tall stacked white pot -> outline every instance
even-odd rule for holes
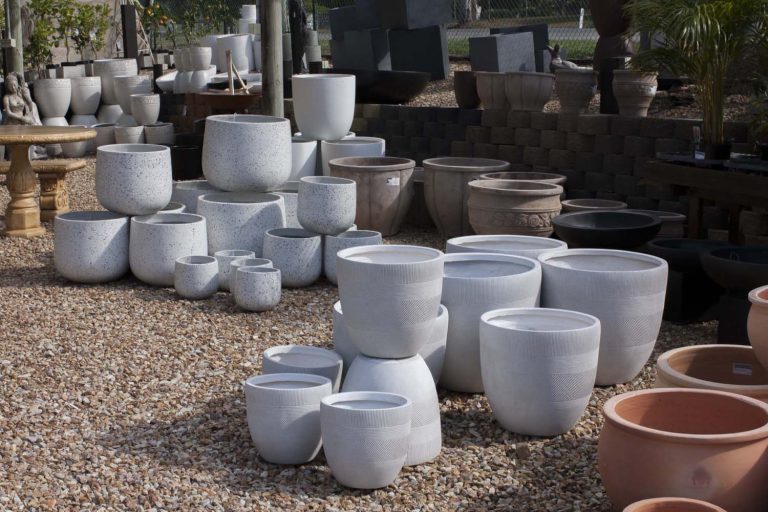
[[[46,126],[68,126],[69,124],[65,117],[70,106],[72,93],[72,86],[69,78],[50,78],[48,79],[39,79],[34,81],[34,99],[37,104],[41,118],[42,124]],[[58,156],[63,152],[61,144],[50,144],[46,149],[49,156]]]
[[[119,76],[138,75],[138,70],[137,61],[133,58],[123,58],[119,59],[106,59],[93,61],[93,70],[94,76],[100,77],[101,87],[101,106],[97,115],[99,123],[117,123],[122,113],[115,89],[115,77]]]

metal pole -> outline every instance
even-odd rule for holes
[[[7,53],[8,61],[7,66],[9,71],[14,71],[19,73],[23,73],[23,41],[21,11],[21,0],[7,0],[7,14],[8,36],[15,40],[15,46],[9,49]]]
[[[284,117],[284,107],[282,38],[283,18],[282,14],[283,0],[261,0],[262,61],[263,65],[262,74],[262,98],[263,108],[266,114],[279,117]]]

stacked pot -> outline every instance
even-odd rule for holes
[[[177,59],[177,72],[174,78],[173,89],[173,93],[180,94],[191,92],[199,92],[207,89],[207,85],[214,75],[216,71],[216,67],[211,65],[213,54],[212,48],[205,46],[193,46],[189,47],[181,48],[176,51]]]
[[[120,76],[129,76],[138,74],[138,68],[136,59],[130,58],[112,59],[96,60],[93,65],[94,75],[100,77],[101,83],[101,104],[97,116],[99,123],[108,124],[117,124],[123,112],[117,97],[115,86],[115,77]]]
[[[68,126],[69,124],[65,117],[69,109],[72,96],[72,85],[70,78],[48,78],[46,79],[39,79],[34,82],[34,100],[38,107],[41,118],[42,124],[46,126]],[[47,146],[47,153],[51,156],[57,156],[63,153],[61,144],[52,144]]]

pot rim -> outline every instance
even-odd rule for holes
[[[200,195],[198,198],[198,203],[203,202],[219,204],[238,205],[242,205],[265,204],[282,201],[282,197],[276,194],[265,192],[233,192],[215,191],[211,193]],[[250,201],[239,201],[225,200],[234,196],[253,199]]]
[[[255,253],[254,251],[239,249],[228,249],[226,250],[219,250],[214,253],[214,257],[231,258],[255,258]]]
[[[99,146],[97,149],[97,153],[101,152],[113,154],[136,154],[159,153],[170,153],[170,148],[162,145],[135,143],[126,143],[124,144],[111,144]],[[130,127],[122,126],[115,126],[115,129],[122,129],[133,128],[137,129],[141,128],[143,131],[143,126]]]
[[[545,181],[562,180],[563,182],[568,179],[565,175],[547,172],[533,171],[497,171],[495,172],[486,173],[480,176],[480,179],[489,180],[524,181]],[[492,177],[492,175],[499,175],[502,174],[507,174],[524,175],[528,174],[541,176],[538,178],[530,177],[512,178]]]
[[[242,272],[246,274],[248,273],[252,274],[259,273],[280,273],[279,269],[273,267],[257,266],[251,266],[245,265],[247,266],[240,266],[236,267],[236,272]]]
[[[321,140],[321,146],[336,146],[353,145],[357,144],[362,145],[376,145],[385,144],[385,140],[381,138],[369,136],[356,136],[345,139],[331,140]]]
[[[55,218],[60,221],[70,223],[110,222],[114,221],[119,222],[126,222],[130,217],[126,215],[104,210],[81,210],[79,211],[70,211],[58,214]]]
[[[520,235],[508,235],[498,234],[496,235],[469,235],[448,239],[446,243],[450,243],[457,246],[464,247],[465,242],[477,242],[508,241],[513,242],[518,240],[531,243],[535,247],[539,241],[539,247],[552,250],[563,249],[568,249],[567,243],[556,239],[543,237]]]
[[[515,255],[499,253],[468,252],[464,253],[463,252],[445,254],[444,264],[453,263],[479,261],[489,261],[506,262],[527,267],[524,271],[512,274],[508,274],[501,276],[453,276],[445,275],[444,269],[443,280],[460,281],[470,281],[475,282],[479,280],[496,280],[504,278],[516,277],[524,275],[530,272],[541,271],[541,264],[533,258]]]
[[[534,194],[546,197],[551,196],[560,196],[564,191],[562,186],[546,182],[530,180],[487,179],[477,179],[469,182],[468,184],[471,189],[478,189],[487,191],[495,194],[506,195],[504,194],[515,195],[522,194],[527,195]],[[529,185],[531,188],[524,188]],[[504,187],[499,185],[505,185]]]
[[[436,318],[439,319],[448,313],[448,310],[446,306],[442,304],[440,304]],[[333,308],[335,312],[343,317],[343,312],[341,302],[341,300],[339,300],[334,303]]]
[[[69,85],[71,86],[71,78],[38,78],[32,82],[35,87],[39,87],[50,86],[58,88],[64,86]]]
[[[415,168],[415,161],[407,158],[387,156],[376,157],[374,156],[351,156],[345,157],[335,158],[329,161],[329,165],[333,165],[351,169],[370,171],[381,171],[381,172],[406,170]],[[366,164],[354,164],[360,161],[367,161],[372,163]]]
[[[663,497],[659,498],[652,498],[638,501],[631,504],[624,508],[622,512],[659,512],[655,505],[673,505],[677,504],[686,505],[697,505],[696,512],[726,512],[723,508],[708,502],[689,498]],[[691,512],[688,508],[684,509]],[[645,508],[649,506],[653,508]],[[674,509],[677,510],[684,510],[682,509]]]
[[[598,229],[604,232],[611,232],[647,228],[661,224],[662,221],[660,217],[642,213],[628,212],[625,210],[599,210],[595,211],[582,211],[570,212],[562,214],[552,221],[562,225],[568,229],[589,230]],[[575,216],[598,215],[603,215],[608,214],[627,215],[639,217],[646,217],[650,219],[647,223],[634,226],[604,227],[595,228],[597,227],[576,226],[569,224],[561,224],[563,219],[567,219]]]
[[[332,382],[329,378],[315,374],[303,373],[291,373],[286,372],[282,373],[262,374],[247,378],[243,383],[244,389],[250,388],[270,392],[275,392],[293,394],[302,394],[308,390],[327,385],[332,388]],[[290,382],[314,384],[314,386],[293,389],[275,388],[263,385],[278,382],[286,382]]]
[[[189,256],[184,256],[176,259],[175,263],[179,265],[191,267],[203,266],[207,266],[215,264],[218,265],[217,261],[214,257],[205,255],[191,255]]]
[[[360,352],[355,358],[356,359],[359,357],[365,360],[376,362],[378,364],[386,366],[391,365],[397,365],[406,362],[412,362],[417,360],[421,360],[426,362],[422,356],[418,353],[412,356],[401,358],[391,359],[374,357],[368,356]]]
[[[539,255],[537,259],[543,267],[547,265],[557,268],[563,268],[553,265],[550,261],[551,259],[572,256],[585,256],[604,255],[636,260],[655,264],[653,268],[635,269],[602,269],[596,270],[580,268],[568,268],[567,270],[571,272],[598,273],[603,274],[610,273],[644,272],[657,270],[658,268],[667,266],[667,262],[660,258],[648,254],[622,250],[612,249],[586,248],[576,248],[574,249],[566,249],[559,251],[555,251]]]
[[[356,79],[356,76],[352,74],[330,73],[324,73],[314,74],[305,73],[301,74],[296,74],[292,75],[292,80],[296,79],[309,81],[314,80],[321,80],[331,78],[341,78],[350,79],[348,78]]]
[[[754,289],[749,292],[748,297],[750,302],[754,305],[760,307],[768,307],[768,284]]]
[[[230,268],[234,268],[253,267],[262,267],[268,265],[273,265],[272,261],[266,258],[262,258],[250,257],[247,256],[234,259],[230,263]]]
[[[518,308],[502,308],[491,310],[481,315],[480,320],[481,324],[486,324],[495,328],[513,332],[540,333],[548,334],[564,332],[578,332],[587,331],[601,326],[600,321],[597,317],[584,313],[576,311],[554,308],[524,307]],[[556,329],[529,329],[517,327],[505,327],[490,323],[491,320],[504,316],[514,316],[539,317],[543,320],[555,317],[572,319],[582,321],[583,325],[579,327]]]
[[[687,220],[687,216],[676,212],[662,211],[653,210],[637,209],[632,209],[628,208],[623,210],[624,211],[632,213],[639,213],[643,214],[656,216],[662,220],[662,222],[684,222]]]
[[[279,117],[253,114],[220,114],[206,117],[206,122],[215,122],[225,124],[258,125],[258,124],[269,125],[278,125],[286,123],[289,123],[288,119]]]
[[[175,188],[185,190],[210,190],[214,192],[218,191],[213,186],[209,184],[208,180],[183,180],[175,182]]]
[[[505,76],[537,76],[546,78],[550,78],[553,82],[555,79],[555,75],[552,73],[540,72],[518,71],[514,71],[510,72],[504,72]]]
[[[131,223],[151,225],[158,227],[171,228],[176,226],[203,223],[205,222],[205,218],[200,215],[188,213],[156,213],[140,216],[135,216],[131,218]],[[162,220],[169,220],[174,222],[172,223],[162,222]]]
[[[608,208],[621,207],[621,209],[628,209],[627,203],[620,201],[592,198],[584,198],[580,199],[567,199],[562,201],[563,206],[572,206],[584,208],[592,208],[596,209],[603,208]],[[597,205],[601,204],[605,206],[591,206],[586,202],[593,202]]]
[[[335,235],[326,235],[327,238],[357,239],[362,239],[382,237],[381,233],[377,231],[369,230],[353,230],[351,231],[345,231]]]
[[[392,404],[392,406],[384,408],[379,407],[361,408],[353,409],[357,411],[395,411],[404,409],[412,406],[412,401],[406,396],[394,393],[366,391],[358,391],[354,392],[342,392],[329,395],[321,399],[321,404],[334,409],[342,409],[346,411],[351,409],[341,408],[340,404],[347,402],[368,400],[366,401],[377,401]]]
[[[426,173],[427,170],[433,171],[437,170],[451,172],[471,172],[481,174],[485,174],[491,172],[499,172],[508,170],[511,166],[510,163],[502,160],[494,159],[470,157],[457,157],[445,156],[426,159],[423,162],[423,167]],[[449,165],[450,160],[457,163],[453,165]]]
[[[273,228],[265,231],[264,236],[269,237],[285,239],[300,239],[304,240],[317,238],[321,238],[322,235],[300,228]]]
[[[426,247],[411,245],[389,244],[365,246],[352,247],[342,250],[337,253],[337,259],[341,258],[356,264],[369,265],[384,267],[407,266],[432,263],[438,261],[442,261],[445,255],[442,251]],[[392,263],[387,262],[365,261],[354,260],[350,258],[360,252],[388,253],[397,252],[420,253],[431,256],[429,258],[416,261]]]
[[[144,125],[145,129],[148,128],[158,128],[162,127],[173,126],[173,124],[169,122],[157,122],[150,124]]]
[[[356,182],[350,179],[333,176],[304,176],[299,179],[300,184],[302,182],[309,185],[318,185],[331,187],[340,186],[347,187],[352,186],[356,186]]]

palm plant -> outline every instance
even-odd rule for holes
[[[642,51],[632,59],[633,66],[669,72],[678,76],[686,76],[696,84],[699,102],[703,112],[703,143],[710,146],[725,144],[723,115],[726,78],[730,68],[737,61],[765,47],[768,35],[768,0],[630,0],[626,8],[632,19],[630,33],[645,32],[652,34],[662,34],[665,41],[661,47]]]

